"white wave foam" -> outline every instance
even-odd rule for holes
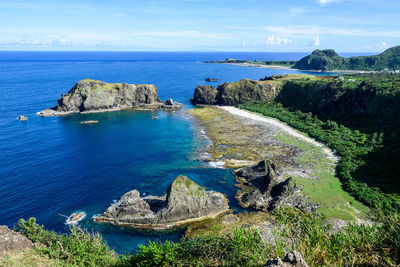
[[[208,159],[212,158],[212,155],[210,153],[206,152],[201,152],[200,154],[199,152],[199,157],[201,160]]]
[[[226,163],[222,161],[216,161],[212,162],[208,162],[209,166],[213,168],[223,168],[223,167]]]

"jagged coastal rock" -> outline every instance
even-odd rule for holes
[[[23,115],[19,115],[21,116],[18,116],[18,119],[21,121],[26,121],[29,119],[25,116]]]
[[[159,197],[154,196],[140,197],[140,192],[135,189],[123,195],[118,202],[112,205],[102,214],[93,220],[97,222],[105,222],[120,226],[126,226],[136,228],[159,229],[166,229],[181,226],[192,222],[214,217],[225,212],[229,209],[227,198],[221,193],[213,191],[208,191],[185,176],[177,176],[170,185],[165,196]]]
[[[34,245],[32,241],[22,234],[18,232],[14,231],[3,225],[4,226],[0,226],[0,255],[6,254],[10,251],[23,251],[27,249],[33,248]]]
[[[214,86],[207,86],[201,85],[196,88],[191,102],[194,104],[199,104],[214,105],[212,104],[234,106],[248,102],[265,102],[274,99],[279,92],[282,84],[266,81],[256,81],[247,79],[243,79],[237,82],[226,82],[218,86],[217,90]]]
[[[190,100],[195,104],[199,104],[212,105],[216,103],[216,97],[218,92],[216,88],[214,86],[210,86],[200,85],[201,86],[197,86],[194,93],[194,98]]]
[[[80,81],[66,94],[64,94],[58,99],[58,103],[55,107],[38,112],[38,115],[43,116],[52,116],[83,112],[95,112],[133,108],[154,109],[163,108],[161,109],[175,110],[181,108],[181,105],[175,103],[170,99],[166,101],[161,101],[158,97],[158,90],[156,86],[144,84],[109,83],[88,79]]]
[[[306,212],[314,211],[317,207],[316,203],[308,202],[300,193],[301,187],[295,184],[292,178],[288,178],[283,181],[278,181],[278,171],[276,165],[272,162],[268,160],[262,160],[257,165],[250,167],[245,167],[238,170],[235,174],[242,190],[239,190],[236,195],[236,198],[243,207],[252,207],[252,208],[264,211],[272,211],[280,207],[285,207],[290,206],[298,208]]]
[[[303,257],[299,252],[295,251],[290,251],[292,252],[287,253],[283,260],[279,257],[275,259],[269,259],[266,264],[265,267],[308,267],[308,265],[305,261]]]

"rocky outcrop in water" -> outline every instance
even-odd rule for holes
[[[135,108],[154,109],[161,108],[171,110],[175,110],[181,108],[181,104],[175,104],[172,100],[162,101],[158,98],[158,90],[156,86],[144,84],[139,85],[135,84],[117,83],[107,83],[90,79],[86,79],[77,83],[67,94],[63,94],[58,100],[58,103],[56,107],[50,109],[46,109],[38,113],[38,115],[43,116],[65,115],[71,113],[104,111],[111,110],[116,110],[130,108]]]
[[[120,198],[118,202],[112,205],[102,214],[95,219],[96,222],[104,222],[122,226],[127,226],[137,228],[162,229],[166,229],[183,225],[193,222],[216,216],[225,212],[229,209],[227,198],[221,193],[213,191],[208,191],[185,176],[177,176],[169,187],[165,196],[161,197],[151,196],[141,197],[139,191],[133,190],[127,193]]]
[[[207,86],[201,85],[196,88],[191,102],[194,104],[199,104],[214,105],[212,104],[234,106],[250,102],[256,103],[257,102],[265,102],[274,99],[279,92],[281,85],[280,83],[276,83],[265,81],[256,81],[247,79],[243,79],[237,82],[226,82],[218,86],[217,90],[214,86]]]
[[[285,207],[290,206],[298,208],[306,212],[314,211],[317,207],[316,203],[309,202],[300,194],[301,188],[300,186],[296,185],[292,178],[289,178],[283,181],[278,181],[278,171],[275,164],[267,160],[262,160],[257,165],[250,167],[245,167],[238,170],[235,174],[241,185],[242,190],[238,191],[236,195],[236,198],[243,207],[249,207],[260,210],[267,211],[272,211],[280,207]]]
[[[7,253],[11,251],[23,251],[34,247],[34,245],[31,240],[30,240],[25,236],[18,232],[11,230],[6,226],[0,226],[0,255],[6,254]]]

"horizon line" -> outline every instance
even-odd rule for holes
[[[218,50],[214,51],[190,50],[180,50],[182,51],[176,50],[0,50],[0,52],[126,52],[147,53],[151,52],[176,53],[233,53],[310,53],[317,49],[307,51],[234,51],[236,50],[228,51]],[[339,53],[369,53],[367,54],[376,53],[382,53],[382,51],[341,51],[333,49]],[[321,50],[331,49],[332,48],[318,49]]]

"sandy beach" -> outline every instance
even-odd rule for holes
[[[263,117],[235,107],[229,106],[222,106],[218,107],[228,112],[233,115],[239,116],[256,121],[265,123],[274,126],[278,128],[282,131],[292,136],[322,148],[325,154],[331,159],[338,160],[339,157],[329,148],[324,144],[302,134],[296,130],[289,126],[275,119]]]

